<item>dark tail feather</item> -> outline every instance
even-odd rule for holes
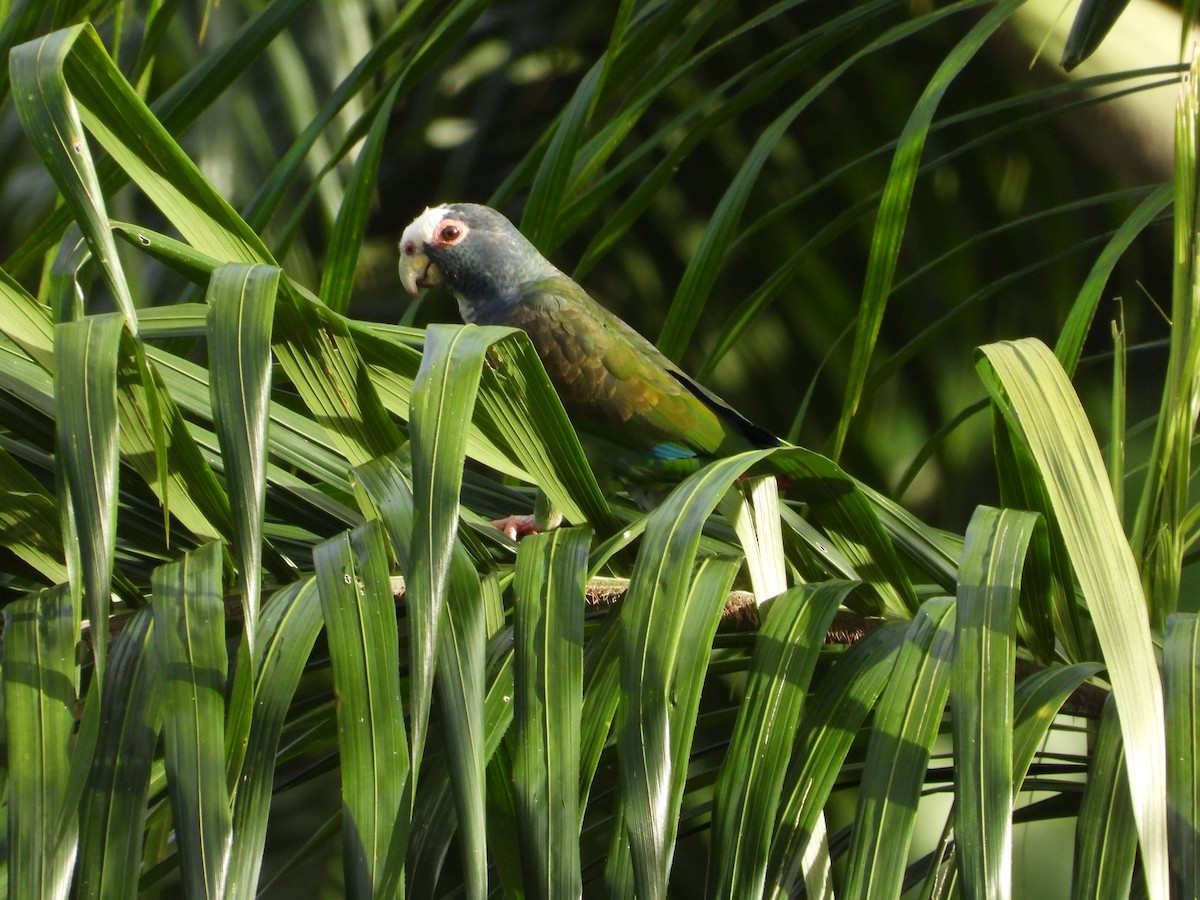
[[[783,445],[783,441],[767,429],[751,421],[683,373],[676,370],[670,370],[671,375],[714,412],[724,421],[734,427],[755,449],[764,449]]]

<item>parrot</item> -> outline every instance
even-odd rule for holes
[[[746,418],[687,374],[631,326],[594,300],[578,283],[554,266],[502,213],[480,204],[452,203],[426,208],[403,232],[399,243],[401,280],[406,290],[416,298],[422,289],[441,285],[453,295],[465,323],[516,327],[528,334],[597,474],[620,483],[640,507],[649,508],[660,498],[663,488],[681,480],[710,461],[742,451],[780,446],[782,442],[771,432]],[[513,538],[553,526],[534,516],[512,516],[494,523]]]

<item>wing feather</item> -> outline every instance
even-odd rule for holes
[[[573,420],[609,440],[658,455],[719,454],[777,443],[773,435],[753,424],[695,382],[635,330],[591,299],[577,284],[562,275],[529,284],[520,301],[509,307],[502,323],[526,330]]]

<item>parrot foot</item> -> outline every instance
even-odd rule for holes
[[[527,515],[510,515],[504,518],[494,520],[490,523],[502,532],[512,540],[516,541],[523,537],[538,533],[545,529],[539,528],[535,515],[529,514]]]

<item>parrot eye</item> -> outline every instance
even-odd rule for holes
[[[452,246],[462,241],[465,237],[468,230],[466,225],[458,220],[446,220],[437,227],[435,234],[435,241],[442,246]]]

